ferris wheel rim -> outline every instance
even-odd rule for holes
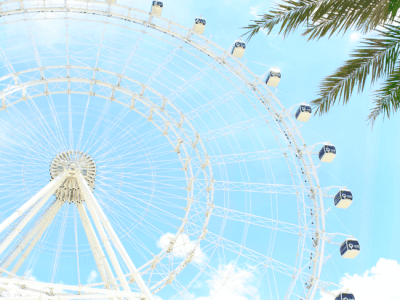
[[[322,233],[322,237],[318,236],[317,237],[322,243],[321,251],[317,252],[320,258],[319,268],[318,269],[315,277],[317,281],[313,285],[312,295],[310,295],[311,299],[318,285],[318,280],[321,270],[323,258],[323,246],[325,242],[324,235],[325,228],[324,225],[324,221],[322,221],[322,227],[320,231]],[[252,74],[250,70],[246,70],[253,75],[257,83],[253,87],[258,90],[259,85],[260,86],[268,91],[266,92],[271,95],[277,105],[278,104],[283,110],[283,107],[277,98],[273,95],[269,89],[262,84],[259,78],[253,74]],[[296,125],[292,119],[288,118],[297,132],[296,131],[296,136],[300,137],[300,140],[304,142],[298,129]],[[317,190],[319,190],[320,201],[319,205],[319,209],[323,212],[322,192],[317,184]],[[310,151],[305,147],[305,151],[308,157],[309,161],[314,169],[315,171],[315,166],[313,165]],[[239,60],[233,58],[238,65],[243,66],[243,70],[248,68],[242,64]],[[275,120],[277,125],[283,124],[287,125],[284,121],[280,120],[279,122]],[[314,180],[318,181],[318,177],[315,172],[311,172],[314,176]],[[179,26],[190,32],[191,30],[179,25],[174,23],[174,25]],[[23,12],[17,12],[20,13],[28,13],[31,11],[25,11]],[[108,14],[109,17],[114,17],[114,14]],[[45,11],[52,9],[54,10],[54,8],[46,8]],[[175,35],[174,37],[179,39],[184,40],[179,37]],[[205,40],[209,41],[202,36],[198,36]],[[324,220],[324,216],[322,215],[320,220]],[[93,3],[98,3],[95,1],[87,1]],[[116,4],[109,3],[110,7],[111,6]],[[65,8],[59,10],[63,11],[67,8]],[[105,14],[105,12],[97,11],[101,13]],[[210,45],[214,43],[210,41]],[[166,21],[167,19],[159,18],[162,19]],[[224,49],[220,48],[220,50],[224,50],[226,52]],[[221,64],[220,60],[217,62]],[[86,0],[81,2],[87,2]],[[306,164],[303,164],[305,168]],[[157,28],[152,27],[156,30]],[[117,5],[119,7],[123,7],[118,5]],[[250,84],[249,81],[246,82]],[[198,48],[201,51],[203,50]],[[274,112],[277,114],[277,111]],[[223,65],[226,63],[222,63]],[[1,15],[3,12],[0,13]],[[214,46],[218,47],[217,45]],[[142,12],[144,11],[139,11]],[[218,58],[213,58],[216,59]]]

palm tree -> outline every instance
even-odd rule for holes
[[[247,27],[248,31],[244,34],[250,39],[261,30],[265,30],[269,34],[274,27],[279,27],[279,33],[286,36],[303,25],[303,35],[308,37],[308,40],[319,39],[325,36],[330,37],[334,34],[343,34],[349,30],[357,30],[364,34],[374,31],[378,37],[362,39],[361,46],[353,51],[349,60],[333,74],[325,78],[320,84],[318,98],[312,101],[317,113],[322,114],[327,112],[337,102],[347,103],[355,90],[362,92],[367,81],[374,83],[379,79],[384,79],[381,88],[375,92],[375,106],[368,117],[368,121],[373,124],[378,116],[382,114],[387,117],[396,112],[400,105],[400,23],[396,21],[396,15],[400,7],[400,0],[283,0],[282,4],[275,4],[275,8],[268,13],[260,16],[260,20],[255,20]]]

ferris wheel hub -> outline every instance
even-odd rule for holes
[[[67,150],[58,154],[51,163],[50,168],[50,174],[52,179],[56,178],[60,174],[67,169],[69,172],[68,176],[54,194],[58,200],[70,203],[81,203],[85,201],[75,176],[80,172],[85,179],[92,192],[95,187],[96,165],[93,159],[88,154],[78,150]]]

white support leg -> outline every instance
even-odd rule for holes
[[[28,223],[37,213],[39,211],[52,195],[53,193],[49,192],[38,201],[36,205],[34,205],[27,215],[23,218],[23,219],[13,230],[7,237],[0,246],[0,255],[18,235]]]
[[[109,283],[116,289],[117,289],[113,274],[106,257],[103,251],[88,217],[87,213],[83,205],[79,203],[77,206],[80,217],[84,228],[92,251],[102,280],[105,284],[106,288],[110,288],[107,286]]]
[[[38,235],[41,236],[40,232],[47,226],[46,224],[50,224],[64,202],[59,201],[55,201],[48,210],[39,221],[33,228],[32,230],[28,232],[26,236],[23,238],[21,242],[1,266],[3,269],[7,269],[11,264],[26,247],[31,240],[33,238]],[[1,274],[3,272],[0,272],[0,276]]]
[[[34,196],[22,206],[18,209],[5,220],[0,225],[0,233],[12,223],[40,199],[46,195],[47,193],[53,194],[60,185],[62,184],[69,173],[69,170],[66,170],[63,172],[55,178],[43,188]]]
[[[31,252],[36,244],[40,239],[47,228],[51,223],[61,207],[62,207],[63,203],[64,202],[59,201],[55,201],[54,205],[51,210],[51,213],[47,214],[43,221],[44,221],[42,227],[40,228],[39,229],[27,248],[25,250],[20,258],[13,268],[11,272],[15,274],[24,262]]]
[[[81,192],[85,199],[90,213],[97,229],[110,259],[115,271],[122,286],[125,291],[130,291],[130,288],[126,280],[112,247],[101,223],[95,208],[89,200],[89,195],[84,187],[86,187],[90,190],[87,185],[85,181],[82,176],[83,181],[77,177],[77,181],[80,188]]]
[[[85,194],[85,198],[89,208],[91,205],[95,211],[99,216],[103,225],[124,261],[133,276],[139,287],[141,291],[145,296],[147,300],[154,300],[152,295],[148,287],[143,280],[139,272],[133,263],[129,256],[115,232],[100,206],[94,196],[81,173],[76,173],[77,183],[78,181],[81,191]]]

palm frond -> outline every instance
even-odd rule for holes
[[[309,24],[303,33],[309,40],[318,39],[327,35],[330,37],[334,34],[344,33],[351,29],[366,33],[372,30],[388,21],[390,16],[389,7],[390,1],[374,0],[359,0],[355,1],[341,0],[336,0],[334,5],[321,5],[312,17],[313,23]]]
[[[307,26],[303,34],[309,36],[309,39],[318,39],[326,35],[331,36],[335,33],[344,33],[351,28],[365,33],[388,21],[391,13],[389,7],[394,0],[301,0],[297,1],[293,0],[284,0],[284,4],[278,4],[276,8],[269,13],[262,15],[260,20],[253,20],[253,23],[243,29],[250,29],[243,35],[248,35],[247,40],[249,40],[262,29],[266,29],[269,34],[275,26],[280,25],[279,33],[285,36],[289,34],[303,25]]]
[[[389,6],[389,10],[391,15],[391,19],[394,19],[396,17],[397,13],[400,8],[400,0],[390,0]]]
[[[399,62],[393,71],[387,79],[382,88],[376,92],[376,97],[375,102],[376,106],[372,109],[370,114],[367,119],[371,125],[373,125],[377,117],[382,114],[388,118],[398,110],[400,105],[400,84],[399,86],[400,78],[400,67]]]
[[[362,43],[363,47],[358,49],[351,55],[352,59],[349,60],[332,75],[324,79],[321,84],[319,94],[319,98],[315,99],[312,103],[316,109],[316,113],[318,112],[321,114],[328,112],[331,107],[337,102],[335,101],[346,103],[349,99],[355,88],[358,87],[358,92],[363,91],[368,75],[371,75],[371,83],[384,76],[390,75],[393,71],[400,53],[400,27],[397,22],[395,25],[384,25],[382,31],[376,31],[382,36],[379,38],[371,38],[365,39]]]
[[[264,14],[260,20],[253,20],[253,23],[243,29],[250,29],[241,36],[248,35],[247,40],[249,40],[262,29],[266,29],[270,33],[274,27],[280,23],[282,23],[280,30],[285,36],[296,29],[303,24],[306,23],[312,14],[322,2],[328,2],[333,0],[302,0],[298,1],[292,0],[284,0],[284,4],[278,4],[276,9],[271,11],[270,13]]]

